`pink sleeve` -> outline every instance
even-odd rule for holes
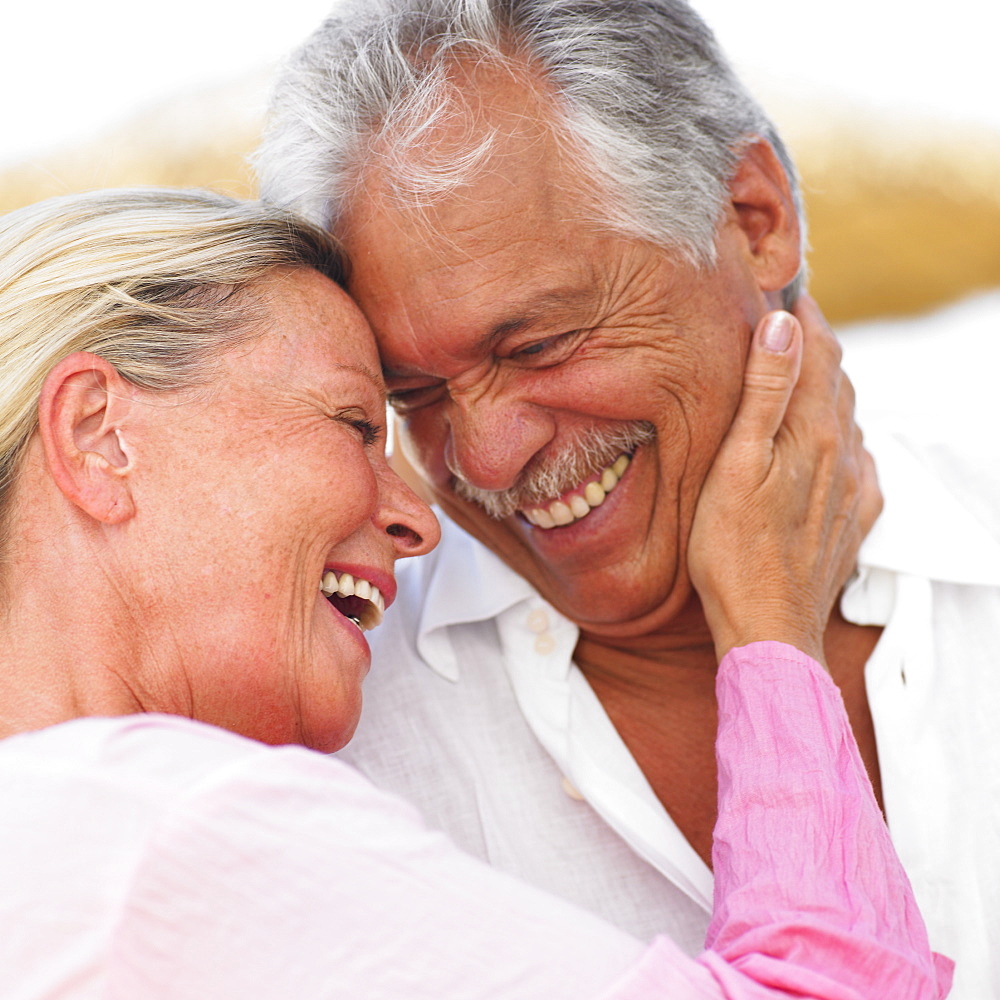
[[[953,963],[930,951],[924,926],[906,876],[893,849],[849,727],[836,686],[817,662],[783,643],[761,642],[732,650],[721,662],[717,682],[720,720],[717,747],[719,770],[719,819],[714,833],[715,907],[701,961],[711,969],[728,998],[767,996],[751,984],[816,998],[934,1000],[948,995]]]
[[[265,749],[215,771],[191,787],[159,821],[133,874],[109,952],[108,997],[168,1000],[209,997],[213,1000],[331,1000],[336,997],[387,1000],[583,1000],[791,1000],[938,1000],[947,994],[952,964],[931,954],[921,920],[875,804],[833,684],[815,663],[788,646],[764,642],[727,655],[719,670],[720,819],[715,833],[716,907],[705,953],[694,961],[663,937],[647,948],[596,918],[482,865],[424,826],[409,806],[380,792],[346,766],[298,748]]]

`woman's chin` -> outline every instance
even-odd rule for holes
[[[371,665],[371,651],[363,632],[352,622],[330,608],[333,632],[328,632],[308,671],[308,680],[299,686],[298,722],[300,727],[300,742],[312,749],[328,753],[341,749],[353,736],[359,722],[362,705],[362,687]]]
[[[343,695],[328,714],[318,710],[319,706],[314,704],[305,706],[300,716],[301,726],[297,742],[313,750],[323,753],[333,753],[343,748],[353,737],[360,719],[362,700],[360,685],[353,695]]]

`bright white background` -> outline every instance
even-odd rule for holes
[[[5,0],[0,21],[0,164],[93,135],[166,98],[235,79],[275,62],[322,19],[331,0],[283,0],[255,5],[231,0]],[[841,95],[898,116],[917,115],[988,123],[1000,131],[1000,72],[995,51],[1000,32],[999,0],[950,0],[940,6],[947,21],[939,22],[922,13],[932,5],[915,0],[694,0],[736,63],[748,76],[794,96]]]

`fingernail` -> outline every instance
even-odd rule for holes
[[[788,349],[791,342],[793,333],[792,318],[787,312],[776,312],[766,319],[762,339],[763,347],[775,353],[781,353]]]

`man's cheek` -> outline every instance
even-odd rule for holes
[[[451,474],[446,462],[446,452],[449,430],[447,422],[440,413],[419,411],[404,418],[397,418],[397,427],[399,442],[408,461],[421,477],[437,489],[445,489],[450,482]]]

